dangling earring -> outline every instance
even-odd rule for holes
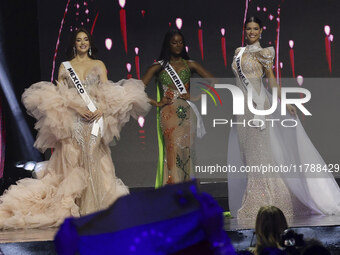
[[[89,56],[92,56],[92,51],[90,47],[88,52]]]
[[[75,58],[76,55],[76,49],[77,48],[73,47],[73,52]]]
[[[259,39],[261,40],[262,38],[262,34],[261,32]]]

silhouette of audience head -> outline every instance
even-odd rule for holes
[[[256,220],[255,229],[256,237],[256,241],[255,254],[259,255],[267,248],[280,248],[281,235],[288,227],[286,219],[282,211],[278,208],[274,206],[264,206],[259,209]]]
[[[301,255],[331,255],[331,254],[322,244],[319,240],[314,239],[310,239],[305,241],[305,245],[303,249],[301,251]]]

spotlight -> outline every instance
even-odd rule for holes
[[[25,150],[25,154],[30,158],[40,160],[42,155],[36,150],[32,150],[34,142],[32,135],[23,115],[18,101],[14,92],[11,80],[9,76],[9,73],[7,69],[7,64],[5,58],[4,51],[2,47],[2,39],[0,33],[0,85],[9,105],[10,108],[20,133],[23,144],[22,148]]]
[[[43,176],[44,170],[47,168],[45,167],[48,161],[37,162],[35,161],[28,161],[26,162],[20,161],[15,164],[16,168],[21,168],[32,173],[32,177],[36,179],[39,179]]]
[[[18,168],[23,168],[25,170],[29,171],[33,171],[35,167],[36,163],[35,161],[28,161],[26,162],[20,161],[18,162],[14,165]]]
[[[25,162],[20,161],[15,164],[16,168],[23,168],[25,163]]]
[[[33,171],[35,167],[36,163],[35,161],[29,161],[25,163],[23,168],[26,170],[31,171]]]

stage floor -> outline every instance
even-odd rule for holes
[[[38,228],[40,229],[26,229],[10,230],[6,230],[0,231],[0,243],[7,243],[26,242],[33,242],[50,241],[54,239],[54,236],[58,229],[59,228],[48,228],[42,229]]]
[[[58,229],[59,228],[40,228],[38,229],[30,229],[8,230],[0,231],[0,243],[28,242],[50,241],[54,239],[54,236]],[[331,226],[336,227],[340,226],[340,216],[320,216],[314,215],[316,216],[287,218],[289,227],[297,228],[304,227],[326,227]],[[224,228],[227,231],[249,230],[253,230],[255,225],[255,220],[244,220],[240,221],[235,218],[230,219],[226,218]],[[339,243],[340,241],[340,231],[339,233]]]
[[[56,255],[56,253],[53,241],[55,233],[57,232],[58,228],[46,228],[44,229],[8,230],[0,231],[0,255],[15,255],[19,254],[24,255]],[[296,233],[303,234],[305,238],[314,238],[319,240],[330,250],[332,255],[336,255],[340,254],[340,216],[312,216],[308,217],[302,217],[288,218],[289,225]],[[236,250],[240,251],[248,248],[250,245],[255,243],[254,230],[255,220],[247,220],[239,221],[236,219],[229,219],[225,218],[225,229],[233,244]]]
[[[340,215],[326,216],[316,215],[312,215],[314,216],[307,216],[309,217],[304,216],[288,218],[287,216],[288,226],[291,227],[295,227],[293,228],[302,227],[310,227],[333,226],[340,226]],[[226,218],[224,227],[226,231],[240,230],[245,229],[254,229],[255,227],[255,219],[243,220],[238,220],[235,218],[230,218],[232,219],[227,219]],[[339,242],[340,240],[340,235],[339,237]]]

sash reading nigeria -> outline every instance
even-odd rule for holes
[[[213,128],[217,125],[224,125],[229,123],[231,127],[234,125],[240,125],[252,127],[261,127],[268,123],[273,127],[274,123],[278,123],[280,122],[283,127],[295,127],[298,123],[295,117],[291,118],[272,119],[260,117],[261,116],[271,115],[277,109],[278,101],[278,95],[277,88],[273,87],[272,90],[272,103],[270,108],[265,110],[261,107],[254,106],[253,94],[258,93],[253,89],[249,89],[247,95],[247,105],[250,112],[254,114],[254,118],[248,121],[236,122],[232,120],[222,119],[213,119]],[[296,87],[286,87],[281,89],[281,116],[287,116],[287,104],[294,105],[305,115],[309,116],[313,115],[302,105],[306,103],[311,99],[311,95],[310,91],[304,88]],[[213,86],[217,89],[225,89],[231,92],[233,100],[233,115],[244,115],[244,103],[245,97],[242,90],[235,85],[229,84],[216,84]],[[207,94],[201,94],[201,115],[207,115]],[[304,95],[304,97],[300,96],[300,98],[287,98],[287,95],[292,93],[299,95]],[[257,124],[254,124],[255,120]]]

